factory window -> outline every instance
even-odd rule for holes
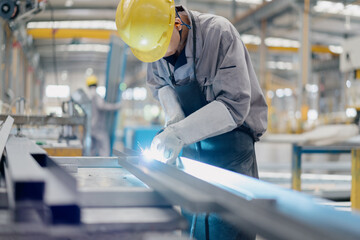
[[[49,98],[68,98],[70,94],[70,87],[67,85],[48,85],[46,88],[46,96]]]

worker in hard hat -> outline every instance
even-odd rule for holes
[[[91,155],[96,156],[110,156],[110,137],[107,130],[106,123],[106,112],[111,111],[116,111],[120,109],[122,104],[118,103],[109,103],[104,100],[96,91],[98,84],[98,78],[94,75],[90,75],[86,80],[87,85],[89,88],[89,93],[92,104],[91,115]]]
[[[218,16],[191,11],[181,6],[174,7],[174,0],[163,1],[151,0],[121,0],[118,6],[116,17],[116,23],[119,34],[125,43],[129,45],[134,55],[143,62],[148,62],[147,82],[155,97],[159,99],[165,112],[166,118],[165,129],[153,139],[151,149],[160,153],[164,162],[173,163],[183,149],[182,155],[206,163],[253,177],[258,178],[258,173],[254,147],[254,143],[263,135],[267,126],[267,107],[263,94],[251,63],[250,56],[236,29],[227,19]],[[215,216],[210,215],[209,222],[211,239],[246,239],[247,237],[224,224]],[[203,229],[197,230],[203,225],[197,223],[195,234],[196,239],[205,239],[206,235]]]

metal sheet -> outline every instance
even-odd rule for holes
[[[324,239],[328,238],[335,239],[339,238],[356,239],[360,237],[360,230],[357,225],[360,221],[360,216],[344,212],[339,212],[330,207],[321,206],[317,203],[325,201],[296,192],[280,188],[274,185],[232,172],[192,160],[184,158],[182,158],[184,169],[183,171],[211,184],[218,187],[218,189],[225,189],[227,193],[220,194],[215,188],[213,194],[218,199],[217,201],[228,209],[228,213],[224,214],[225,218],[239,224],[239,217],[246,216],[245,222],[247,221],[261,228],[269,224],[274,229],[257,229],[272,238],[283,239]],[[258,205],[258,209],[234,196],[237,196],[250,199],[275,199],[275,207],[268,209]]]
[[[104,190],[109,190],[120,187],[136,187],[143,188],[147,187],[146,185],[132,174],[127,171],[126,169],[122,168],[113,168],[115,169],[107,168],[79,168],[77,173],[73,173],[77,180],[77,185],[80,190],[85,190],[89,189],[100,188]]]
[[[97,209],[91,208],[91,209],[82,209],[82,222],[89,231],[95,231],[110,232],[115,230],[118,231],[137,231],[135,232],[144,231],[160,231],[180,229],[183,229],[187,226],[185,221],[173,208],[107,208]]]
[[[0,157],[1,157],[6,143],[12,127],[14,120],[14,119],[9,116],[6,119],[6,121],[2,123],[0,133]]]
[[[140,157],[129,157],[128,159],[124,158],[119,158],[119,163],[137,177],[158,192],[166,199],[174,205],[180,205],[190,211],[195,212],[221,211],[221,207],[214,201],[213,197],[205,193],[194,186],[198,183],[195,178],[185,173],[179,171],[175,168],[157,161],[148,162],[142,161]],[[187,178],[187,182],[183,180]]]
[[[169,207],[171,206],[166,200],[153,190],[145,188],[116,188],[118,189],[107,190],[97,190],[85,191],[81,192],[80,197],[81,207],[89,208],[90,207],[153,207]]]
[[[19,125],[32,125],[36,126],[53,125],[84,125],[87,118],[83,117],[71,117],[65,116],[59,117],[53,116],[31,115],[11,115],[11,116],[14,120],[14,124]],[[0,115],[0,120],[2,120],[6,119],[8,115]]]
[[[118,158],[116,157],[52,157],[52,158],[56,163],[60,165],[65,164],[72,164],[80,168],[117,168],[121,167],[118,162]]]
[[[337,239],[341,238],[352,239],[358,239],[360,235],[360,229],[354,227],[359,221],[358,217],[336,212],[332,209],[317,205],[313,198],[305,197],[301,194],[285,190],[282,194],[288,197],[286,201],[296,205],[287,209],[285,200],[280,202],[276,199],[271,197],[280,194],[278,188],[269,184],[265,186],[258,180],[198,162],[183,159],[186,173],[157,161],[145,162],[138,158],[120,158],[118,162],[161,194],[170,202],[181,206],[191,211],[201,209],[193,206],[199,206],[204,203],[202,210],[206,212],[215,212],[244,231],[253,231],[269,239]],[[297,217],[290,213],[295,208],[305,210],[310,207],[313,216],[315,211],[321,213],[318,217],[308,216],[313,219],[303,218],[301,215]],[[344,222],[344,218],[353,221],[350,227]],[[272,193],[274,190],[278,194],[265,194],[254,197],[261,192]],[[263,198],[271,201],[258,201]],[[250,201],[255,197],[256,201]],[[273,204],[263,204],[269,202]]]

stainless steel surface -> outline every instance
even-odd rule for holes
[[[80,168],[117,168],[121,167],[118,162],[118,158],[116,157],[52,157],[52,158],[56,163],[60,165],[67,164],[74,165]]]
[[[4,148],[11,130],[14,120],[12,117],[8,116],[5,121],[6,122],[2,122],[0,133],[0,156],[2,156]]]
[[[86,208],[93,207],[172,207],[166,200],[153,190],[145,188],[131,187],[125,187],[119,188],[119,187],[114,189],[105,191],[106,190],[85,190],[80,192],[80,198],[81,206]]]
[[[103,189],[110,189],[116,187],[145,187],[146,185],[133,175],[129,173],[126,169],[118,168],[114,169],[108,168],[82,168],[77,170],[79,171],[73,175],[76,177],[78,186],[80,189],[87,188],[96,188],[100,187]]]
[[[32,146],[31,142],[24,138],[10,136],[6,145],[6,163],[8,176],[9,178],[7,184],[13,188],[13,192],[9,192],[9,194],[13,194],[15,201],[24,200],[41,200],[43,199],[45,184],[45,172],[29,153]]]
[[[201,201],[203,210],[207,212],[216,212],[225,219],[242,229],[256,232],[269,239],[337,239],[341,238],[356,239],[360,238],[360,230],[357,225],[360,220],[360,216],[353,215],[343,212],[338,212],[331,208],[318,205],[325,200],[318,199],[295,192],[286,190],[245,176],[187,159],[182,159],[185,167],[183,172],[157,161],[145,161],[140,158],[127,158],[120,157],[119,163],[148,184],[170,202],[181,206],[191,211],[200,210],[196,207]],[[194,194],[202,192],[200,195]]]
[[[64,116],[60,117],[54,116],[44,116],[38,115],[40,116],[34,115],[11,115],[12,118],[14,118],[14,124],[19,125],[32,125],[36,126],[53,125],[84,125],[85,123],[85,117],[70,117]],[[6,119],[8,115],[0,115],[0,120],[2,120]]]
[[[25,138],[19,138],[11,137],[7,145],[7,151],[10,150],[10,157],[7,153],[6,162],[23,163],[22,167],[17,165],[20,175],[25,176],[27,171],[32,169],[24,166],[24,162],[32,162],[39,167],[45,180],[44,199],[36,199],[39,201],[26,201],[20,210],[18,205],[0,212],[0,239],[57,239],[66,237],[84,239],[142,239],[145,235],[153,232],[166,233],[185,228],[186,224],[184,219],[172,207],[169,203],[126,170],[118,166],[112,168],[105,163],[114,163],[114,158],[103,159],[104,161],[93,168],[95,161],[88,157],[83,163],[82,158],[78,161],[66,159],[62,162],[66,165],[71,163],[78,168],[77,162],[82,166],[71,176],[67,173],[49,157],[36,145]],[[73,217],[69,222],[69,215],[76,215],[76,206],[79,210],[79,226]],[[9,184],[7,191],[13,193],[11,181],[7,179]],[[27,185],[21,190],[27,192],[32,190]],[[43,209],[50,209],[50,214],[46,214]],[[18,147],[15,155],[15,144]],[[97,162],[101,162],[101,158],[97,158]],[[5,172],[12,168],[6,168]],[[75,181],[74,176],[79,181]],[[79,203],[84,203],[82,207]]]
[[[162,195],[166,200],[175,205],[180,205],[186,209],[193,212],[215,212],[223,210],[214,200],[213,196],[210,195],[203,191],[206,189],[199,190],[199,182],[194,178],[189,175],[179,171],[173,167],[157,161],[148,162],[142,161],[142,157],[135,157],[123,158],[119,158],[119,163],[137,177]],[[208,185],[203,186],[207,189]]]

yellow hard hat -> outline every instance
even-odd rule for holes
[[[89,76],[86,80],[86,82],[87,86],[89,86],[94,85],[98,83],[98,80],[96,76],[94,75]]]
[[[173,31],[175,20],[175,5],[174,0],[121,0],[117,7],[116,18],[116,24],[119,35],[127,45],[129,45],[134,55],[140,60],[144,62],[153,62],[162,58],[165,54],[169,45]]]

